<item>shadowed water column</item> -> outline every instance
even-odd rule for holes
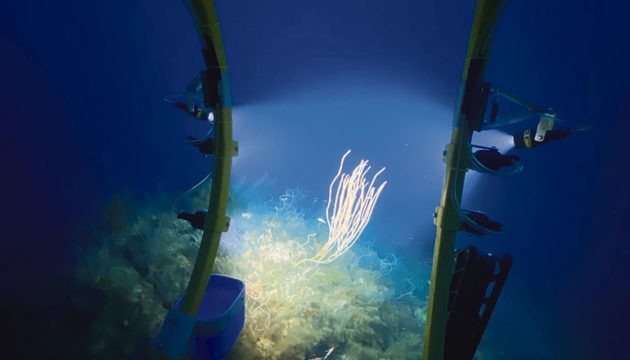
[[[377,178],[385,169],[384,167],[374,175],[369,183],[366,179],[366,175],[371,168],[366,160],[361,160],[351,174],[342,173],[345,159],[352,150],[348,150],[342,157],[338,171],[330,185],[325,221],[329,229],[328,241],[314,257],[299,261],[296,265],[306,262],[313,262],[319,264],[330,263],[350,249],[357,240],[370,220],[375,204],[388,181],[384,181],[377,189],[374,184]],[[333,199],[333,190],[336,186],[335,194]]]

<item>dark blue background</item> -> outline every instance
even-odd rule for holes
[[[182,3],[167,1],[109,1],[106,5],[72,0],[60,4],[42,1],[0,3],[0,107],[3,210],[0,271],[4,297],[8,305],[29,297],[42,305],[72,291],[56,283],[52,274],[72,263],[75,229],[94,222],[113,193],[127,187],[144,196],[185,189],[201,177],[208,164],[181,143],[187,127],[162,100],[164,95],[181,90],[203,64],[191,18]],[[482,179],[470,197],[472,202],[501,218],[509,234],[491,240],[461,239],[492,251],[513,253],[516,263],[505,292],[526,305],[546,348],[558,358],[618,358],[623,352],[630,301],[627,260],[630,254],[624,227],[628,216],[630,164],[626,156],[630,111],[630,41],[630,11],[626,1],[511,1],[507,4],[496,35],[488,79],[554,108],[566,120],[593,126],[593,131],[519,155],[528,168],[518,177]],[[393,1],[377,3],[357,1],[282,1],[219,1],[218,5],[232,77],[235,109],[284,98],[294,92],[303,91],[323,78],[372,76],[408,89],[431,94],[441,106],[453,107],[475,3],[463,1]],[[331,128],[312,126],[314,138],[325,138]],[[283,134],[282,141],[291,143],[291,131]],[[275,172],[279,179],[295,169]],[[396,204],[389,204],[389,213],[396,215]],[[520,326],[503,321],[495,326]]]

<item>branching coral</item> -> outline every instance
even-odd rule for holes
[[[320,264],[330,263],[348,251],[358,239],[370,220],[375,205],[387,181],[383,182],[377,189],[374,184],[377,178],[385,169],[384,167],[376,173],[370,182],[365,179],[366,175],[370,168],[367,160],[361,160],[351,174],[342,173],[345,159],[352,150],[348,150],[342,157],[338,171],[330,184],[328,200],[326,211],[326,223],[329,229],[328,240],[314,257],[302,260],[298,264],[306,261]],[[333,198],[333,190],[336,186],[335,192]]]

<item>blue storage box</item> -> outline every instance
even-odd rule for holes
[[[245,317],[245,284],[240,280],[223,275],[213,274],[210,279],[200,307],[194,332],[194,351],[197,359],[214,360],[221,359],[226,356],[236,341],[244,325]]]
[[[175,306],[167,315],[160,331],[153,345],[159,354],[168,357],[191,357],[195,359],[212,360],[220,360],[226,356],[236,341],[244,325],[245,317],[245,286],[243,282],[237,279],[222,275],[213,274],[210,278],[196,318],[179,311],[183,296],[176,302]]]

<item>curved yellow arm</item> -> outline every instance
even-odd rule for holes
[[[424,339],[423,360],[443,360],[448,316],[448,305],[451,279],[454,271],[454,251],[456,236],[461,224],[459,204],[460,204],[468,158],[471,138],[476,124],[481,122],[480,116],[484,116],[477,111],[482,104],[480,88],[482,87],[485,68],[489,55],[495,27],[501,12],[503,0],[477,0],[475,14],[471,30],[461,83],[460,84],[451,140],[447,148],[446,160],[447,166],[440,205],[435,213],[435,222],[437,226],[427,313],[427,326]]]

